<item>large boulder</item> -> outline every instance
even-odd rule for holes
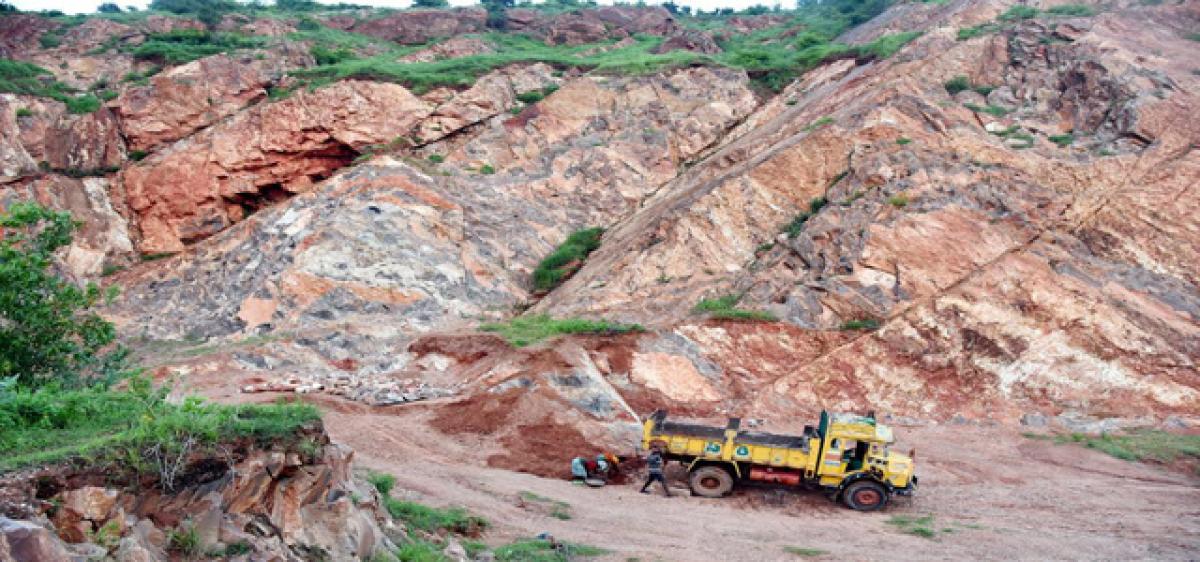
[[[72,559],[65,546],[50,530],[28,521],[13,520],[0,516],[0,562],[63,562]]]
[[[359,20],[349,29],[353,32],[398,42],[402,44],[422,44],[434,39],[450,37],[461,34],[485,31],[487,15],[485,10],[478,8],[457,8],[448,10],[411,10],[395,12],[378,18]]]

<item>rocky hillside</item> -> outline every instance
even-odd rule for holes
[[[121,285],[123,293],[106,311],[147,361],[210,392],[323,391],[375,405],[435,398],[429,414],[444,433],[494,433],[507,448],[487,453],[494,466],[536,470],[536,428],[583,443],[624,441],[638,416],[660,405],[704,415],[790,416],[824,407],[885,412],[903,418],[998,420],[1054,416],[1077,428],[1190,421],[1200,415],[1200,214],[1194,191],[1200,177],[1200,70],[1196,62],[1200,9],[1194,2],[897,2],[881,14],[817,11],[704,19],[648,8],[508,11],[506,33],[489,32],[483,9],[229,14],[210,31],[192,17],[160,14],[84,19],[19,14],[0,17],[7,92],[0,95],[0,202],[32,199],[73,212],[85,227],[61,264],[72,276]],[[534,271],[572,232],[603,227],[599,248],[561,263],[561,282],[539,287]],[[550,333],[575,330],[553,318],[624,322],[519,348],[478,329],[511,330],[513,317]],[[458,421],[479,411],[509,412],[478,427]]]

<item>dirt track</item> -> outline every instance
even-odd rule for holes
[[[359,466],[395,474],[400,492],[432,505],[461,505],[487,517],[497,526],[485,539],[492,544],[547,531],[564,540],[600,546],[614,551],[607,560],[787,560],[800,558],[784,551],[785,545],[826,550],[828,559],[1122,559],[1196,559],[1200,554],[1200,481],[1157,468],[1121,461],[1087,449],[1025,438],[1012,428],[957,426],[899,428],[900,448],[917,447],[920,494],[912,500],[900,500],[881,513],[860,514],[832,504],[820,495],[748,490],[721,501],[691,497],[683,487],[674,498],[639,494],[633,485],[590,490],[567,482],[489,468],[481,461],[493,447],[486,438],[448,438],[427,427],[428,413],[416,406],[394,416],[356,407],[327,412],[326,421],[332,437],[355,448]],[[906,534],[886,521],[895,515],[933,516],[934,540]],[[523,490],[570,504],[571,520],[554,519],[537,505],[525,505],[517,498]],[[563,451],[564,471],[568,456],[587,451]]]

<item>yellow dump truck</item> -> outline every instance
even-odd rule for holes
[[[688,469],[690,489],[699,496],[719,497],[729,494],[739,482],[762,482],[824,490],[854,510],[871,511],[883,508],[894,494],[911,495],[918,485],[912,457],[888,450],[894,439],[890,426],[877,423],[873,415],[833,414],[822,411],[818,427],[807,426],[800,436],[741,431],[739,418],[730,418],[725,428],[666,421],[666,411],[658,410],[645,420],[643,427],[643,449],[659,448],[665,460],[678,460]]]

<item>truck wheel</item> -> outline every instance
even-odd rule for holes
[[[843,492],[843,502],[852,509],[860,511],[875,511],[885,506],[888,500],[887,490],[879,483],[869,480],[860,480],[849,485]]]
[[[689,477],[689,484],[693,493],[700,496],[714,498],[724,496],[732,490],[734,482],[729,472],[718,466],[702,466],[692,471]]]

